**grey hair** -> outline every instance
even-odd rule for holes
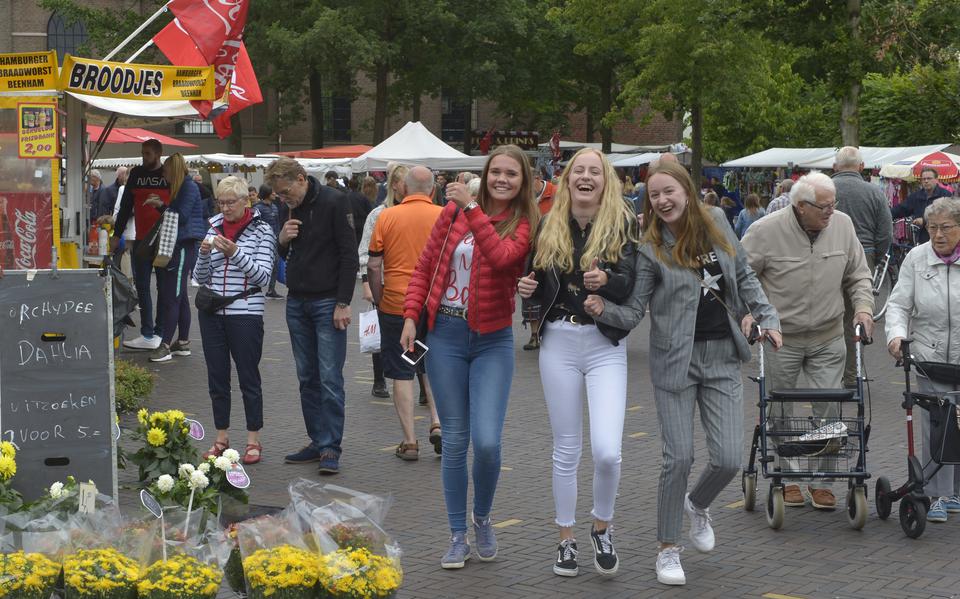
[[[417,194],[430,195],[434,188],[435,180],[432,171],[425,167],[413,167],[407,173],[404,178],[407,195]]]
[[[859,149],[853,146],[845,146],[838,151],[835,157],[834,166],[835,170],[858,170],[863,161],[862,155]]]
[[[474,177],[468,181],[467,186],[468,191],[473,198],[476,199],[479,193],[481,182],[480,177]]]
[[[950,197],[943,197],[935,199],[924,211],[924,220],[928,222],[931,217],[936,216],[945,216],[953,220],[955,223],[960,224],[960,198]]]
[[[215,196],[219,200],[224,193],[231,193],[238,199],[246,198],[248,194],[248,183],[243,179],[231,175],[220,180],[217,186]]]
[[[97,169],[93,169],[88,172],[88,177],[95,177],[101,180],[102,182],[103,178],[101,172]]]
[[[835,185],[831,178],[819,171],[812,171],[798,180],[791,189],[790,194],[791,203],[795,206],[802,202],[815,203],[817,190],[827,191],[835,196],[836,190]]]
[[[784,179],[781,183],[781,193],[789,193],[793,186],[795,182],[791,179]]]

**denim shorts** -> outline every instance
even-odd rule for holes
[[[417,372],[417,367],[410,364],[401,357],[403,352],[400,342],[404,321],[402,316],[388,314],[378,310],[378,315],[381,337],[381,359],[383,367],[384,377],[396,380],[412,380]]]

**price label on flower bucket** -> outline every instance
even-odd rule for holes
[[[156,498],[145,489],[140,491],[140,499],[145,508],[153,514],[156,518],[161,518],[163,513],[162,508]]]
[[[244,469],[242,465],[238,463],[233,465],[232,469],[226,472],[226,480],[233,486],[240,489],[245,489],[249,487],[251,483],[251,481]]]
[[[185,423],[189,426],[189,430],[188,434],[192,439],[199,440],[203,440],[205,436],[205,430],[202,424],[198,421],[191,419],[185,419]]]
[[[78,512],[90,514],[94,513],[95,509],[95,502],[97,494],[97,488],[92,481],[85,483],[79,483],[78,500]]]

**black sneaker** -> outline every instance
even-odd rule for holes
[[[372,390],[372,396],[380,398],[390,398],[390,394],[387,389],[385,381],[379,381],[374,383]]]
[[[591,527],[591,539],[593,544],[595,557],[594,562],[595,567],[598,573],[602,575],[611,575],[616,574],[619,565],[617,555],[613,546],[611,534],[611,527],[609,526],[604,531],[598,532]]]
[[[579,571],[577,561],[578,553],[577,544],[574,539],[565,539],[559,543],[557,550],[557,557],[554,565],[553,570],[556,575],[567,577],[572,577],[577,576]]]

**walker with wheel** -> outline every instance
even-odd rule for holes
[[[886,520],[892,512],[892,504],[900,500],[899,517],[901,527],[908,538],[918,538],[924,533],[931,499],[924,493],[924,487],[943,466],[960,464],[960,419],[955,401],[960,391],[921,393],[911,391],[910,370],[914,367],[918,373],[936,383],[952,385],[960,384],[960,365],[915,360],[910,352],[910,340],[904,339],[901,343],[902,360],[900,364],[904,369],[905,383],[903,407],[906,413],[908,455],[907,460],[908,481],[893,491],[886,476],[878,477],[875,488],[875,501],[879,518]],[[924,467],[914,452],[913,408],[914,404],[929,412],[931,421],[931,462],[937,466],[925,476]]]
[[[865,457],[870,430],[870,423],[865,421],[864,380],[862,369],[862,346],[873,342],[865,336],[861,325],[856,326],[856,389],[785,389],[767,392],[765,383],[763,342],[759,344],[759,377],[751,377],[759,386],[759,420],[753,434],[748,463],[742,474],[743,508],[752,512],[756,504],[758,460],[763,477],[770,480],[765,509],[768,524],[773,530],[783,527],[785,513],[784,494],[784,481],[806,479],[846,479],[848,483],[845,505],[850,526],[855,530],[863,529],[867,515],[867,480],[870,476],[866,469]],[[837,403],[836,418],[822,419],[813,416],[784,418],[771,416],[771,407],[785,403]],[[755,327],[750,339],[751,344],[760,338],[759,328]],[[835,466],[831,468],[823,468],[824,463]]]

